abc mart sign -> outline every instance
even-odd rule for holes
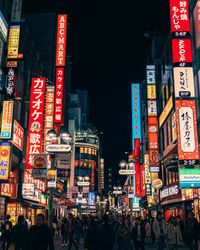
[[[130,170],[132,169],[124,169],[126,170],[121,169],[120,171],[119,169],[119,174],[122,175],[135,175],[135,170],[134,169]]]
[[[71,145],[67,144],[48,144],[46,147],[46,151],[50,153],[67,153],[71,151]]]

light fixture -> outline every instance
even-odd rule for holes
[[[128,166],[132,168],[135,167],[135,164],[133,160],[131,160],[128,162]]]
[[[49,137],[53,137],[57,136],[57,135],[54,129],[52,129],[48,131],[47,134]]]
[[[122,168],[126,167],[127,164],[126,161],[122,160],[119,164],[120,167]]]
[[[60,136],[63,141],[67,143],[70,143],[72,139],[71,135],[67,132],[65,131],[61,131]]]

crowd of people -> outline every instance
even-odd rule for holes
[[[198,246],[200,241],[200,225],[192,212],[188,214],[185,225],[180,216],[175,217],[171,216],[167,222],[163,217],[162,213],[158,211],[156,218],[150,217],[142,218],[138,217],[110,215],[98,216],[90,216],[76,217],[70,212],[66,218],[55,217],[51,226],[51,229],[45,222],[44,214],[38,214],[36,217],[36,223],[32,226],[29,225],[23,216],[19,216],[17,225],[13,226],[10,221],[10,217],[6,216],[5,220],[1,225],[1,237],[0,235],[1,247],[4,250],[55,250],[53,237],[62,238],[61,247],[69,250],[73,247],[79,250],[80,240],[83,240],[84,244],[84,249],[91,250],[141,250],[148,249],[148,246],[154,247],[159,250],[163,249],[175,250],[186,246],[191,250],[198,250]]]

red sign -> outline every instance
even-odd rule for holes
[[[156,148],[155,150],[149,150],[149,166],[152,167],[158,167],[159,165],[159,152]]]
[[[56,66],[65,66],[66,60],[66,50],[67,32],[67,15],[58,15],[57,22],[57,34],[56,51]]]
[[[64,90],[64,68],[56,68],[56,85],[55,102],[54,120],[55,123],[60,123],[62,124],[64,119],[63,118],[63,108]]]
[[[197,126],[196,111],[196,107],[195,100],[176,100],[176,113],[177,125],[178,131],[177,129],[178,137],[178,154],[179,160],[192,160],[199,159],[198,141]]]
[[[134,152],[135,168],[135,196],[137,197],[141,197],[141,174],[140,157],[140,141],[137,137],[135,140],[134,138]]]
[[[46,185],[45,181],[37,179],[33,179],[33,178],[29,172],[28,171],[24,171],[24,178],[23,182],[26,183],[33,183],[35,184],[35,188],[43,192],[46,192]]]
[[[20,150],[22,151],[23,149],[24,132],[24,130],[19,123],[15,120],[14,121],[13,137],[12,144],[14,145]]]
[[[183,63],[192,62],[192,53],[191,40],[189,39],[172,39],[172,57],[173,63]]]
[[[46,91],[45,106],[45,121],[44,128],[47,129],[53,129],[54,110],[54,94],[55,90],[54,86],[50,86],[52,85],[46,87]]]
[[[44,110],[45,88],[46,82],[46,78],[32,78],[32,81],[30,99],[29,121],[28,136],[27,143],[27,147],[26,168],[28,169],[32,169],[33,167],[33,159],[35,154],[41,154],[42,152],[43,138],[43,130]]]
[[[188,9],[188,0],[170,0],[170,12],[171,28],[171,32],[189,32],[190,30],[189,12]]]
[[[2,183],[1,186],[1,195],[3,196],[7,196],[12,198],[16,198],[17,196],[17,184],[9,183]]]

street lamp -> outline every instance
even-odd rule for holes
[[[47,143],[46,148],[47,154],[51,156],[51,165],[49,170],[55,170],[55,163],[54,161],[56,153],[67,153],[70,151],[65,152],[51,151],[50,152],[47,150],[50,144],[48,143],[53,143],[58,145],[60,144],[61,146],[61,140],[67,144],[68,144],[71,142],[72,138],[70,134],[65,131],[61,131],[58,135],[54,129],[52,129],[47,132],[48,145]],[[56,187],[49,187],[48,207],[48,213],[49,211],[48,220],[49,226],[52,226],[53,218],[53,189]],[[56,180],[55,181],[56,183]]]

